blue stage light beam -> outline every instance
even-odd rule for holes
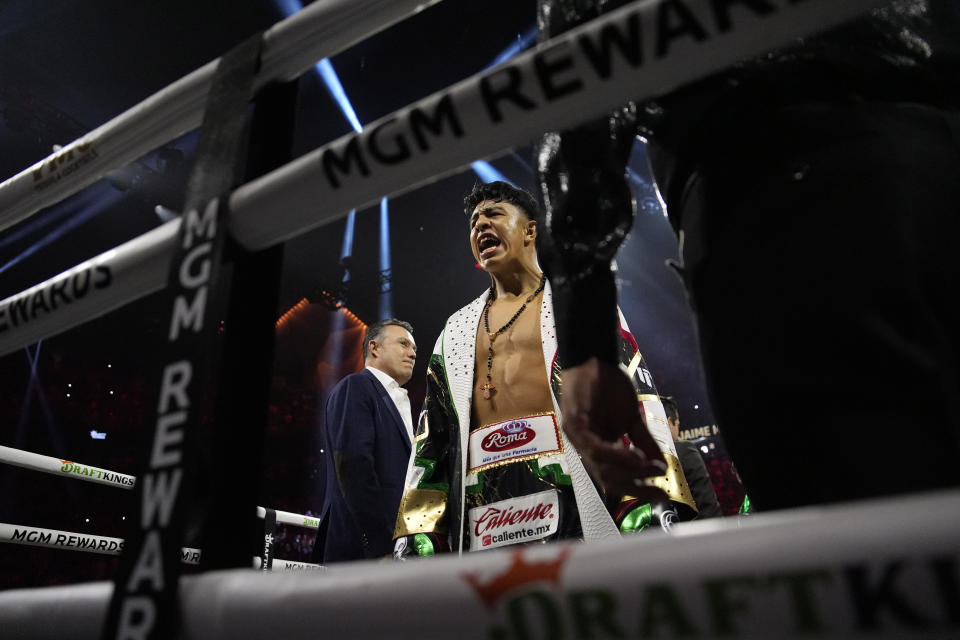
[[[355,225],[356,209],[352,209],[348,214],[345,228],[341,254],[341,259],[352,256],[353,241]]]
[[[533,25],[521,34],[517,34],[517,39],[499,54],[495,58],[485,69],[489,69],[506,61],[527,49],[535,42],[537,34],[537,26]],[[483,182],[502,181],[517,187],[514,181],[508,179],[488,162],[484,161],[476,161],[470,164],[473,170]]]
[[[51,410],[37,372],[37,367],[39,360],[39,355],[42,344],[42,340],[37,342],[33,354],[31,354],[28,347],[25,347],[30,368],[31,376],[28,385],[28,395],[32,390],[38,398],[52,438],[58,446],[58,450],[62,450],[61,438],[60,438],[56,428],[56,423]]]
[[[34,394],[34,388],[39,385],[37,370],[38,357],[42,342],[39,340],[32,354],[29,346],[23,347],[30,373],[14,431],[12,441],[5,443],[19,449],[24,448],[28,431],[27,426],[32,416],[32,402]],[[18,490],[23,474],[10,473],[5,468],[0,470],[0,505],[5,509],[9,508],[14,502],[14,497],[20,494]]]
[[[315,67],[323,80],[328,90],[337,103],[346,118],[356,132],[361,134],[362,130],[362,126],[331,63],[328,58],[324,58],[317,63]]]
[[[344,357],[343,335],[346,328],[347,317],[339,310],[330,311],[333,315],[330,328],[330,338],[331,342],[330,349],[327,356],[329,367],[326,374],[321,381],[323,393],[326,396],[339,379],[338,374],[343,365]]]
[[[37,372],[37,364],[39,360],[39,354],[42,344],[42,340],[37,342],[32,354],[28,345],[24,347],[30,373],[14,438],[15,446],[21,446],[23,441],[25,425],[27,424],[31,415],[31,408],[34,391],[40,384]]]
[[[328,91],[355,132],[362,133],[362,125],[331,62],[328,58],[324,58],[315,65],[315,70],[323,81]],[[350,211],[345,229],[341,254],[341,260],[352,255],[354,235],[355,210]],[[275,4],[287,18],[303,8],[301,3],[297,0],[275,0]],[[347,268],[344,273],[342,282],[349,282],[351,275]]]
[[[524,51],[534,44],[537,36],[537,28],[534,24],[522,34],[518,34],[515,42],[501,52],[486,69],[491,68],[504,62]],[[478,161],[471,164],[475,173],[485,182],[500,180],[516,185],[505,177],[487,162],[483,161]],[[627,170],[628,179],[640,190],[649,188],[649,183],[628,165]],[[528,172],[533,173],[533,168],[513,150],[512,154],[515,158]]]
[[[39,354],[42,344],[42,340],[38,340],[33,354],[31,356],[29,349],[25,347],[29,364],[30,364],[31,380],[31,384],[37,379],[37,365],[39,358]]]
[[[274,0],[274,2],[277,7],[286,18],[301,10],[303,7],[302,3],[298,0]]]
[[[103,182],[97,183],[86,190],[80,198],[71,205],[76,207],[76,213],[65,222],[31,245],[18,255],[0,267],[0,273],[4,272],[44,248],[103,212],[124,197],[123,193],[115,191]]]
[[[315,69],[331,95],[354,130],[358,133],[362,133],[362,126],[332,64],[327,57],[315,64]],[[304,7],[298,0],[275,0],[275,4],[285,17],[289,17]]]
[[[154,207],[154,211],[158,218],[162,223],[166,223],[180,216],[178,213],[161,205],[157,205]]]
[[[46,227],[52,225],[69,216],[74,212],[75,208],[67,202],[61,202],[61,203],[45,210],[30,218],[22,225],[16,228],[16,230],[0,239],[0,249],[27,237],[36,232],[40,231]]]
[[[30,421],[31,415],[31,401],[35,396],[43,414],[44,420],[52,445],[53,453],[58,456],[66,456],[66,449],[63,438],[60,434],[57,422],[51,409],[37,371],[42,341],[38,341],[32,354],[29,347],[24,347],[30,370],[30,375],[21,413],[16,429],[15,446],[22,446],[25,431]]]
[[[97,206],[95,196],[105,194],[104,187],[108,183],[100,182],[41,211],[16,227],[13,232],[7,234],[0,238],[0,249],[26,238],[75,214],[79,208]],[[179,138],[167,144],[164,148],[177,150],[187,154],[192,153],[196,145],[197,132],[189,132]],[[155,151],[145,156],[139,161],[146,164],[156,171],[160,171],[159,164],[159,154]],[[159,212],[157,214],[165,222],[169,219]]]
[[[485,70],[498,65],[506,61],[524,51],[534,44],[538,31],[537,26],[533,25],[521,34],[517,34],[517,39],[497,56],[492,63],[485,68]]]
[[[352,257],[356,213],[356,209],[352,209],[348,214],[344,233],[341,254],[341,265],[346,258]],[[345,267],[344,274],[342,280],[343,283],[349,282],[351,275],[349,269]]]
[[[476,161],[471,163],[471,167],[483,182],[502,181],[510,184],[516,187],[516,184],[495,168],[489,163],[485,161]]]
[[[19,447],[23,444],[26,427],[30,419],[32,412],[32,403],[35,389],[39,390],[39,380],[37,374],[37,365],[42,341],[38,341],[32,354],[28,345],[24,347],[30,373],[30,376],[28,380],[14,437],[14,446]]]
[[[392,277],[390,247],[389,211],[387,198],[382,198],[381,202],[380,233],[380,271],[381,281],[380,286],[379,319],[385,319],[393,317],[392,304],[392,282],[388,279]]]
[[[511,151],[511,154],[518,163],[524,168],[526,172],[532,174],[534,173],[533,169],[528,160],[515,151]]]

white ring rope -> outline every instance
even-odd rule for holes
[[[326,570],[327,566],[310,563],[273,558],[272,563],[272,570],[280,569],[285,570]],[[254,556],[252,560],[252,567],[260,570],[262,563],[262,558],[258,556]]]
[[[960,567],[960,491],[951,491],[676,525],[673,536],[639,535],[592,545],[554,544],[398,563],[362,562],[329,566],[323,573],[292,571],[263,574],[246,568],[181,577],[179,590],[182,638],[306,639],[317,638],[392,638],[412,636],[425,640],[543,637],[570,638],[664,638],[686,636],[705,639],[856,638],[911,640],[957,637],[956,588]],[[23,638],[97,640],[111,592],[109,583],[101,582],[0,592],[0,629],[15,629]]]
[[[239,188],[230,196],[231,233],[246,249],[260,249],[291,238],[346,214],[452,173],[476,159],[489,157],[534,139],[540,132],[569,128],[594,115],[606,113],[631,100],[642,100],[663,94],[725,68],[743,58],[756,55],[864,13],[870,9],[889,4],[889,0],[763,0],[773,11],[760,16],[743,8],[749,3],[718,3],[714,0],[682,0],[707,34],[700,42],[689,37],[673,40],[659,32],[661,14],[677,0],[640,0],[555,38],[492,69],[487,70],[365,126],[362,134],[351,133]],[[615,32],[635,56],[632,62],[613,44],[609,58],[600,53]],[[729,26],[716,25],[714,15],[718,4],[732,5]],[[666,51],[657,52],[658,44],[668,44]]]
[[[283,524],[310,529],[317,529],[319,526],[319,518],[312,516],[286,511],[278,510],[274,510],[277,524]],[[265,518],[266,512],[266,508],[257,506],[257,517],[261,519]]]
[[[120,538],[7,523],[0,523],[0,542],[76,551],[83,551],[108,555],[120,555],[124,548],[124,540]],[[273,569],[324,569],[323,565],[275,558],[272,561]],[[201,553],[200,549],[189,547],[181,547],[181,560],[184,564],[199,565]],[[261,557],[253,556],[253,566],[258,569],[261,565]]]
[[[133,489],[136,480],[134,476],[87,465],[72,461],[61,459],[4,446],[0,446],[0,462],[49,474],[61,476],[128,489]]]
[[[657,55],[656,15],[667,0],[641,0],[557,38],[498,67],[472,77],[367,126],[362,134],[351,134],[318,149],[236,190],[230,198],[232,234],[249,249],[261,249],[336,219],[347,212],[436,179],[480,157],[486,157],[547,130],[564,128],[630,100],[658,95],[723,68],[741,58],[767,50],[887,3],[879,0],[804,0],[764,0],[777,10],[760,17],[739,6],[731,10],[731,28],[722,31],[712,24],[712,0],[685,0],[688,8],[714,29],[705,40],[682,39],[672,43],[666,52]],[[171,249],[179,223],[178,219],[0,302],[0,356],[60,332],[164,287]],[[586,52],[605,48],[598,43],[614,31],[629,39],[632,25],[637,26],[638,59],[633,67],[615,46],[606,72]],[[77,278],[93,278],[93,286],[77,289]],[[490,97],[504,93],[514,97],[507,100]],[[517,95],[528,102],[520,109]]]
[[[4,446],[0,446],[0,462],[53,475],[88,481],[126,489],[133,489],[137,477],[118,472],[44,455]],[[320,520],[314,516],[275,509],[277,523],[317,530]],[[264,519],[266,512],[266,508],[257,506],[257,518]]]
[[[151,150],[200,125],[207,96],[218,60],[214,60],[151,96],[123,113],[0,184],[0,231],[18,222],[40,209],[60,201],[92,183],[108,171],[132,161]],[[440,0],[319,0],[264,32],[263,64],[255,82],[258,89],[274,79],[294,79],[320,59],[337,53]]]
[[[0,542],[4,542],[32,546],[90,552],[109,555],[119,555],[123,552],[124,540],[119,538],[21,525],[5,523],[0,523]],[[199,564],[201,550],[189,547],[181,547],[181,561],[186,564]]]
[[[0,302],[0,356],[8,353],[114,310],[121,306],[164,288],[172,252],[182,220],[177,218],[142,235],[81,263],[43,282]]]

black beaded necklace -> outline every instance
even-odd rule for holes
[[[483,317],[484,323],[484,329],[489,339],[487,365],[486,382],[480,387],[483,392],[484,399],[491,399],[491,391],[495,390],[491,377],[493,353],[493,344],[496,338],[505,331],[512,325],[525,309],[528,304],[544,289],[546,281],[546,276],[542,274],[538,288],[531,294],[512,317],[499,329],[495,332],[490,332],[489,323],[489,310],[493,302],[496,291],[494,285],[491,285],[491,291],[484,309]]]

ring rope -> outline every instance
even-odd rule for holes
[[[271,570],[279,568],[283,570],[326,570],[326,566],[317,564],[298,561],[284,560],[273,557]],[[253,557],[252,567],[258,569],[262,569],[262,559],[259,555]]]
[[[658,40],[656,15],[667,0],[641,0],[555,38],[497,67],[474,76],[368,125],[362,134],[349,134],[235,190],[230,198],[230,232],[247,249],[258,250],[293,237],[389,195],[401,193],[449,174],[479,157],[488,157],[545,130],[561,129],[633,99],[649,98],[700,78],[749,55],[755,55],[887,3],[880,0],[806,0],[801,3],[778,0],[765,3],[779,8],[760,16],[734,11],[731,24],[701,41],[679,40],[659,55],[649,50]],[[0,356],[53,335],[163,288],[179,224],[179,218],[0,302]],[[632,54],[612,53],[607,68],[596,67],[587,51],[617,49],[603,45],[612,31],[637,44]],[[684,0],[704,24],[712,24],[712,0]],[[571,68],[569,76],[544,81],[542,67],[566,59],[558,68]],[[78,296],[76,281],[94,282]],[[528,101],[522,109],[516,106],[517,95]],[[396,148],[386,149],[384,140],[393,140]],[[562,84],[564,91],[543,82]]]
[[[16,449],[0,445],[0,462],[45,473],[128,489],[133,489],[136,480],[134,476],[58,458]]]
[[[278,523],[310,529],[317,529],[319,526],[319,518],[313,516],[275,509],[276,521]],[[266,508],[257,506],[257,517],[263,519],[266,514]]]
[[[119,115],[0,184],[0,231],[19,222],[41,209],[66,198],[92,183],[111,170],[127,164],[151,150],[200,125],[205,103],[219,58],[192,72]],[[256,79],[257,90],[275,79],[293,79],[306,71],[319,60],[339,52],[441,0],[327,0],[314,3],[274,25],[264,33],[264,50],[261,70]]]
[[[583,120],[618,108],[629,101],[656,97],[746,59],[853,18],[871,9],[890,4],[888,0],[766,0],[762,3],[719,3],[715,0],[682,0],[707,35],[699,41],[687,36],[674,40],[665,17],[676,10],[677,0],[639,0],[555,37],[530,50],[365,126],[362,133],[350,133],[236,189],[230,199],[231,233],[247,250],[259,250],[286,240],[359,209],[449,175],[477,159],[490,157],[529,141],[544,131],[561,130],[580,124]],[[718,22],[718,4],[765,7],[729,11],[729,25]],[[610,42],[615,39],[627,43],[622,50]]]
[[[22,525],[4,523],[0,523],[0,542],[42,547],[82,551],[110,555],[119,555],[123,552],[124,540],[120,538]],[[181,547],[181,561],[186,564],[199,565],[201,550],[190,547]]]
[[[723,519],[677,524],[671,536],[635,536],[597,545],[558,543],[386,565],[375,561],[328,567],[325,580],[293,570],[265,579],[247,568],[181,577],[182,637],[304,640],[317,637],[394,638],[407,634],[426,640],[448,638],[454,629],[458,640],[531,637],[670,637],[683,635],[701,638],[884,638],[903,640],[955,637],[960,626],[956,616],[957,578],[960,567],[960,491],[953,490]],[[22,637],[97,639],[112,589],[109,582],[0,591],[0,629],[14,629]]]
[[[53,475],[92,482],[125,489],[132,489],[135,485],[136,477],[118,472],[44,455],[4,446],[0,446],[0,462]],[[320,520],[314,516],[275,509],[277,523],[317,530]],[[266,513],[266,507],[257,506],[257,517],[263,519]]]

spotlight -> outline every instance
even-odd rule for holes
[[[156,205],[154,208],[154,212],[163,223],[168,222],[178,217],[178,213],[171,209],[165,207],[161,205]]]
[[[328,58],[324,58],[316,64],[316,68],[331,95],[335,100],[346,118],[357,133],[362,133],[362,126],[331,63]]]
[[[489,163],[485,161],[476,161],[470,164],[475,173],[485,182],[499,181],[506,182],[516,187],[514,183],[496,169]]]
[[[523,34],[517,34],[517,40],[512,44],[501,52],[487,68],[488,69],[493,67],[515,56],[530,47],[536,39],[538,28],[534,25],[526,30]]]
[[[380,255],[379,290],[380,294],[379,303],[379,315],[380,319],[393,317],[392,302],[392,274],[390,248],[390,228],[388,199],[382,197],[380,211]]]
[[[391,292],[392,286],[392,269],[388,268],[378,274],[378,285],[380,294]]]

